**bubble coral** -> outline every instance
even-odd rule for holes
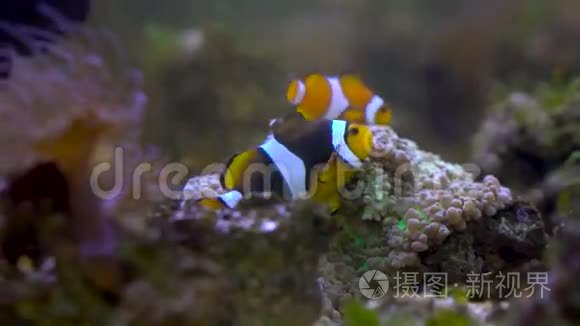
[[[419,260],[416,254],[432,249],[441,244],[453,232],[465,230],[469,222],[478,220],[486,216],[492,216],[512,202],[511,191],[505,187],[492,175],[485,176],[482,182],[474,182],[474,175],[461,166],[443,161],[439,156],[420,150],[414,142],[401,138],[389,127],[375,127],[373,131],[374,135],[374,153],[371,163],[375,169],[383,169],[383,178],[363,176],[367,184],[364,197],[365,211],[363,218],[371,216],[374,220],[382,220],[387,231],[388,243],[391,250],[388,260],[392,268],[400,268],[416,264]],[[376,187],[377,183],[384,185]]]

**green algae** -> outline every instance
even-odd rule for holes
[[[470,318],[463,314],[461,314],[451,310],[444,310],[437,313],[432,317],[427,320],[426,325],[429,326],[467,326],[474,325],[474,322]]]
[[[344,315],[345,325],[348,326],[377,326],[381,325],[379,315],[374,311],[370,310],[366,308],[359,302],[351,302],[345,309]]]

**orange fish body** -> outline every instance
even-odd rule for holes
[[[295,79],[291,81],[287,89],[286,98],[292,104],[297,106],[297,110],[306,120],[325,119],[341,119],[356,123],[387,125],[391,120],[391,111],[380,96],[373,93],[360,79],[353,75],[325,76],[317,73],[308,75],[304,80]]]

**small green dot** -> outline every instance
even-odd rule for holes
[[[364,262],[359,268],[360,270],[365,271],[369,270],[370,268],[367,262]]]
[[[405,231],[407,228],[406,222],[402,219],[397,223],[397,227],[402,231]]]

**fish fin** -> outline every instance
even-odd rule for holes
[[[243,152],[236,152],[228,158],[225,164],[225,167],[219,177],[219,181],[222,188],[227,189],[226,184],[226,175],[228,175],[229,166],[230,166],[235,157],[241,154]]]
[[[312,197],[312,201],[315,203],[327,206],[329,211],[331,212],[331,214],[335,213],[340,207],[340,196],[337,190],[333,192],[324,192],[324,194],[318,193],[318,192]],[[323,185],[318,185],[325,187],[324,183]]]
[[[338,211],[340,207],[340,203],[339,199],[328,204],[330,215],[335,215]]]
[[[215,198],[208,198],[200,199],[198,202],[200,205],[214,211],[224,208],[235,208],[243,198],[242,193],[236,190],[232,190],[221,194]]]
[[[321,175],[323,174],[319,174],[317,177],[317,182],[323,184],[325,184],[329,182],[330,181],[326,179]]]
[[[318,183],[319,182],[324,183],[328,183],[332,181],[336,176],[336,170],[334,167],[335,161],[335,157],[333,156],[325,165],[316,170]]]
[[[360,109],[351,107],[348,107],[341,115],[339,118],[346,121],[350,122],[363,123],[365,119],[364,111]]]
[[[392,120],[392,111],[391,107],[387,104],[384,104],[377,112],[374,118],[375,122],[375,124],[380,125],[387,125],[391,124]]]
[[[307,121],[306,117],[300,112],[298,111],[294,112],[296,113],[298,117],[302,119],[303,121]]]
[[[248,166],[255,157],[257,151],[253,150],[248,150],[243,152],[237,153],[230,158],[226,164],[226,169],[224,173],[221,177],[222,185],[225,189],[233,189],[237,187],[242,179],[244,171],[246,170]]]
[[[203,198],[198,201],[198,204],[210,210],[215,211],[221,209],[225,207],[223,203],[217,198]]]
[[[275,126],[278,122],[279,124],[279,120],[281,119],[277,118],[272,118],[274,119],[270,119],[269,123],[269,127],[271,128]]]
[[[331,214],[335,214],[338,210],[340,207],[340,196],[338,192],[334,192],[326,196],[321,200],[319,198],[319,202],[327,206],[330,213]]]
[[[222,207],[232,208],[232,209],[236,207],[243,198],[243,194],[240,192],[236,190],[232,190],[221,194],[217,197],[217,200],[224,206]]]
[[[327,206],[331,214],[337,211],[340,206],[340,194],[338,184],[340,178],[337,175],[337,164],[340,160],[333,154],[327,163],[317,167],[315,173],[317,173],[316,184],[311,185],[310,193],[309,194],[314,202],[325,205]]]
[[[288,117],[284,119],[287,120],[294,120],[296,121],[303,122],[307,121],[306,117],[300,112],[297,111],[292,114],[287,116]]]
[[[349,78],[358,79],[360,82],[363,79],[361,74],[360,73],[356,73],[352,71],[343,71],[339,73],[339,75],[341,78],[345,77]]]
[[[288,125],[290,123],[302,123],[308,120],[299,112],[297,111],[290,113],[280,118],[272,119],[271,118],[269,127],[271,131],[273,131],[278,130],[284,126]]]
[[[302,117],[306,120],[314,120],[315,118],[309,113],[309,109],[306,107],[301,105],[296,107],[296,112]]]

